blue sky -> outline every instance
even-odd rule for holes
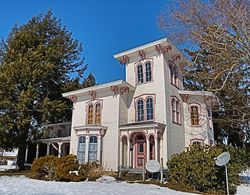
[[[165,33],[160,30],[157,21],[158,16],[162,13],[171,0],[85,0],[1,0],[0,23],[0,38],[6,38],[11,29],[15,25],[21,25],[27,22],[33,16],[46,12],[51,8],[55,16],[61,19],[62,24],[66,26],[68,30],[72,32],[74,38],[83,43],[85,61],[88,65],[88,69],[86,73],[92,72],[98,83],[121,79],[125,79],[125,74],[124,67],[117,62],[113,57],[113,55],[127,49],[165,37]]]

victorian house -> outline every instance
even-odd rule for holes
[[[126,67],[126,81],[120,80],[102,84],[91,87],[69,92],[63,94],[64,97],[72,100],[73,104],[73,108],[72,121],[68,128],[70,130],[63,136],[57,136],[42,140],[47,146],[47,155],[55,148],[60,154],[69,153],[77,155],[79,162],[84,163],[91,161],[98,161],[108,170],[117,171],[121,169],[134,169],[141,168],[148,161],[153,159],[158,161],[163,160],[163,165],[166,165],[167,160],[173,155],[182,151],[191,144],[214,144],[214,137],[212,121],[212,107],[219,102],[213,93],[204,91],[190,91],[184,90],[183,86],[182,69],[188,62],[181,52],[166,38],[164,38],[114,55],[114,58]],[[54,125],[50,130],[60,134]],[[62,127],[66,127],[65,124],[60,124],[56,127]]]

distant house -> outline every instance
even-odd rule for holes
[[[70,133],[64,136],[56,129],[61,128],[61,124],[51,127],[51,131],[55,132],[54,139],[50,131],[49,138],[40,141],[47,144],[47,155],[56,147],[59,154],[71,153],[77,155],[79,162],[84,163],[91,161],[98,161],[104,165],[107,170],[134,169],[140,168],[148,161],[153,159],[158,161],[162,158],[164,167],[168,159],[173,155],[182,151],[191,144],[203,144],[214,145],[214,136],[212,118],[212,108],[218,101],[215,95],[211,92],[199,91],[190,91],[184,90],[183,86],[182,67],[188,63],[186,59],[167,38],[164,38],[114,55],[114,58],[126,66],[126,81],[120,80],[102,84],[91,87],[69,92],[63,94],[63,96],[72,100],[73,106],[72,122],[70,128]]]

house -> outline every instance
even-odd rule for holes
[[[73,103],[73,107],[69,153],[77,155],[79,162],[84,163],[91,161],[98,161],[108,170],[117,171],[121,169],[135,169],[142,168],[143,164],[150,160],[163,160],[164,167],[168,159],[173,155],[182,151],[191,144],[203,144],[214,145],[214,136],[212,118],[212,108],[218,101],[216,97],[213,93],[204,91],[190,91],[184,90],[183,85],[182,69],[188,62],[187,60],[167,38],[164,38],[114,55],[114,58],[126,67],[126,81],[120,80],[102,84],[74,91],[63,93],[63,97],[71,99]]]

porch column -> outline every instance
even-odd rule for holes
[[[37,143],[36,148],[36,160],[39,156],[39,143]]]
[[[128,137],[127,142],[127,163],[126,164],[128,169],[131,165],[130,158],[130,142]]]
[[[159,157],[158,156],[159,152],[159,148],[158,139],[156,135],[155,142],[155,160],[159,161]]]
[[[50,143],[47,143],[47,157],[50,153]]]
[[[88,161],[88,158],[89,154],[88,156],[89,150],[89,135],[86,135],[86,139],[85,152],[85,163],[89,162]]]
[[[101,165],[101,148],[102,142],[101,144],[102,140],[101,138],[103,137],[100,135],[98,135],[98,139],[97,144],[98,145],[97,148],[97,159]]]
[[[28,143],[26,147],[25,158],[25,163],[27,163],[28,155]]]
[[[63,156],[61,154],[62,142],[58,142],[58,157],[59,157]]]
[[[150,159],[150,143],[149,138],[150,137],[146,138],[146,161],[147,163]]]

